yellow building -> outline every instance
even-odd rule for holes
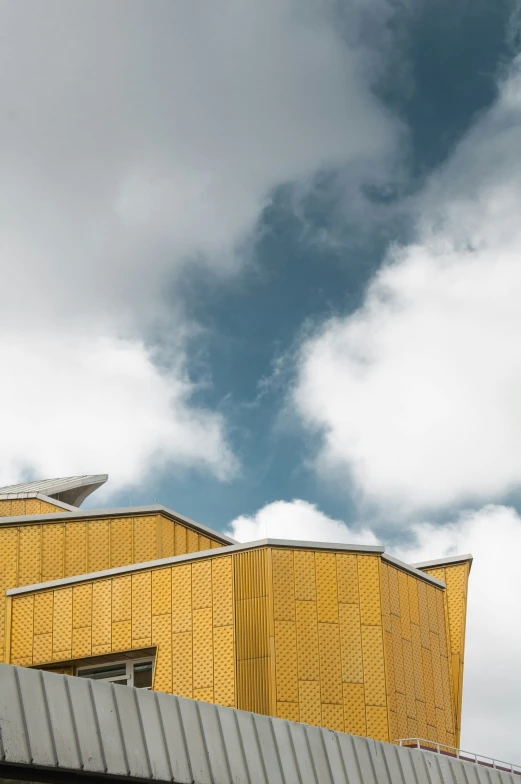
[[[58,480],[0,489],[0,589],[6,594],[0,618],[0,643],[4,662],[131,684],[388,741],[413,737],[459,746],[467,584],[472,557],[465,556],[409,566],[386,554],[383,547],[274,540],[241,544],[161,506],[81,511],[73,505],[107,478],[98,476]],[[74,496],[75,482],[83,496]],[[62,501],[67,482],[68,501]]]

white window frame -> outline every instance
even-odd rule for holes
[[[76,668],[76,676],[80,676],[80,673],[84,670],[101,669],[112,666],[117,665],[125,666],[125,675],[117,675],[93,679],[102,682],[113,682],[121,680],[125,677],[127,681],[126,686],[134,686],[134,665],[138,664],[149,663],[152,665],[152,678],[153,680],[154,662],[154,656],[147,656],[149,657],[121,660],[117,660],[96,664],[94,663]],[[151,686],[147,687],[140,687],[146,690],[150,690]],[[84,676],[88,678],[90,676]]]

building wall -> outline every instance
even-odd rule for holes
[[[457,564],[452,564],[437,568],[425,569],[426,572],[446,583],[445,602],[445,609],[448,621],[449,643],[452,671],[452,697],[455,710],[455,745],[459,747],[461,727],[462,698],[466,620],[468,580],[470,571],[470,561]]]
[[[166,568],[157,568],[131,574],[84,582],[73,586],[46,590],[13,598],[11,616],[10,663],[25,666],[42,665],[109,653],[157,646],[153,685],[154,689],[228,706],[236,705],[235,679],[233,577],[231,556],[207,558]]]
[[[4,660],[5,589],[33,584],[75,575],[176,555],[220,547],[221,543],[160,515],[153,514],[134,517],[121,516],[103,520],[97,519],[88,519],[54,522],[44,521],[0,526],[0,661]]]
[[[390,735],[392,740],[409,737],[419,737],[455,746],[455,718],[451,687],[452,676],[445,603],[445,591],[427,583],[382,561],[380,568],[382,587],[382,601],[385,642]]]
[[[153,687],[158,690],[388,741],[412,735],[455,746],[455,724],[448,625],[449,612],[444,590],[382,561],[379,555],[269,547],[224,555],[210,555],[169,566],[158,566],[139,572],[85,581],[72,586],[19,595],[11,598],[10,663],[41,667],[59,661],[61,666],[84,657],[157,647]],[[456,629],[456,604],[451,612]]]
[[[272,611],[272,594],[270,590],[269,567],[270,563],[269,552],[267,548],[237,553],[233,558],[234,572],[234,604],[236,639],[237,708],[267,715],[274,714],[272,679],[274,645]]]
[[[64,512],[63,507],[46,502],[37,498],[0,500],[0,517],[46,514],[58,512]]]
[[[276,714],[280,717],[388,741],[388,725],[379,577],[379,556],[307,551],[274,549],[272,553],[273,573],[273,605],[274,609]]]

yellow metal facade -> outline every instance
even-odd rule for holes
[[[97,518],[67,519],[60,521],[47,521],[35,519],[29,523],[0,525],[0,661],[4,661],[5,605],[5,592],[7,588],[22,586],[161,558],[220,547],[221,542],[160,514],[145,514],[132,517],[123,515],[102,519]],[[35,499],[30,499],[22,502],[27,504]]]
[[[153,689],[389,741],[402,737],[419,736],[450,745],[458,743],[458,704],[454,697],[453,644],[463,656],[464,612],[462,600],[451,599],[449,592],[384,561],[379,554],[269,546],[225,554],[214,553],[166,566],[162,563],[145,570],[80,581],[73,585],[16,595],[8,600],[8,660],[19,665],[72,667],[75,660],[156,647]]]
[[[37,498],[23,499],[0,500],[0,517],[47,514],[58,512],[63,512],[63,507],[42,500]]]
[[[468,582],[470,567],[470,561],[424,570],[428,573],[446,583],[445,600],[445,611],[448,629],[448,647],[452,668],[452,697],[455,713],[455,733],[456,745],[459,745],[461,726],[463,678]]]

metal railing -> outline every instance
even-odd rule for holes
[[[516,764],[499,760],[439,743],[420,738],[406,738],[397,740],[394,742],[405,748],[415,748],[454,758],[495,769],[502,772],[508,772],[514,774],[521,775],[521,765]]]

